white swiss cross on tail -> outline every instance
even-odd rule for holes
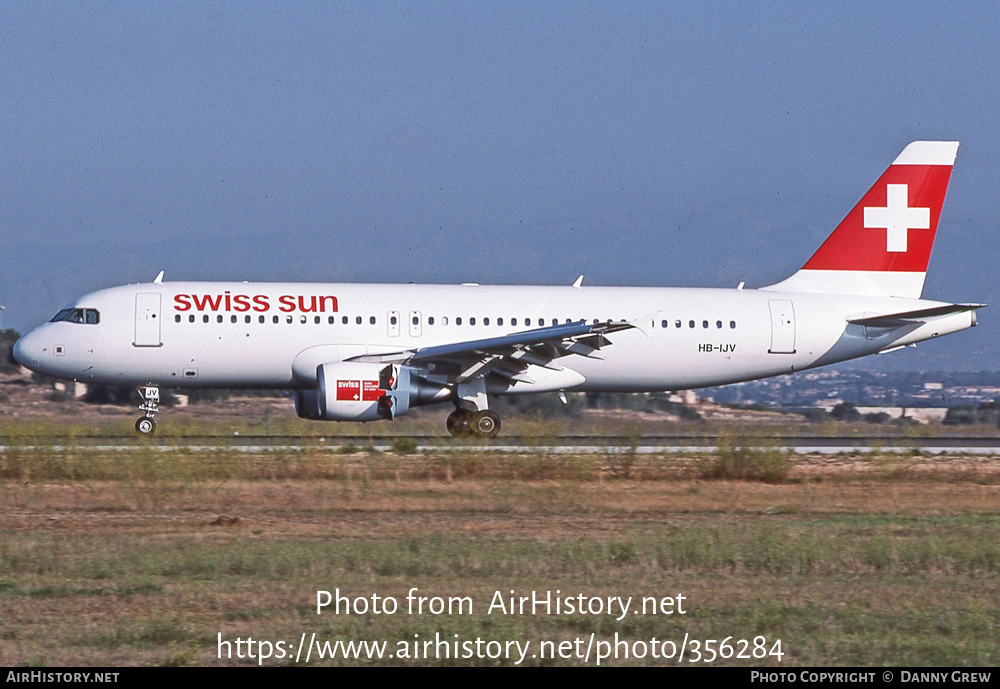
[[[913,229],[930,229],[930,208],[912,208],[908,206],[908,184],[887,184],[887,207],[864,207],[864,227],[868,229],[886,229],[886,252],[906,252],[908,243],[908,230]]]
[[[920,296],[947,188],[958,147],[958,142],[917,141],[909,143],[801,269],[791,277],[770,288],[792,291],[882,295],[916,298]]]

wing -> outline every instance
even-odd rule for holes
[[[514,383],[534,384],[535,379],[527,373],[532,365],[556,372],[565,370],[556,360],[571,355],[600,359],[604,359],[599,350],[612,344],[607,335],[632,328],[631,324],[610,322],[591,324],[580,321],[529,330],[500,337],[460,342],[381,354],[352,357],[351,361],[401,364],[414,367],[424,377],[431,381],[448,384],[460,384],[475,378],[484,378],[490,373]]]

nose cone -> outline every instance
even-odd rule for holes
[[[19,364],[30,369],[35,369],[38,365],[39,348],[33,344],[33,340],[37,340],[37,336],[33,330],[19,338],[15,343],[12,350],[14,358]]]

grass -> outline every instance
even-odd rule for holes
[[[396,643],[429,638],[540,641],[639,639],[782,639],[782,665],[997,665],[997,607],[1000,603],[1000,503],[993,460],[909,456],[808,459],[786,456],[783,482],[763,482],[757,474],[773,460],[755,455],[760,443],[720,443],[720,451],[689,457],[622,452],[581,455],[442,453],[401,445],[392,453],[372,454],[364,447],[256,454],[142,447],[108,454],[72,440],[60,450],[10,440],[0,460],[0,665],[253,665],[251,659],[218,659],[218,637],[297,641],[303,632],[325,639],[381,639]],[[614,616],[589,614],[486,614],[492,600],[558,589],[565,596],[685,597],[687,613]],[[470,597],[473,614],[315,614],[316,590],[337,590],[352,597],[392,597],[402,605],[413,587],[427,597]],[[742,479],[701,477],[705,467],[723,462],[755,468]],[[395,664],[511,664],[508,659],[396,659]],[[526,658],[525,664],[579,665],[578,658]],[[772,657],[715,663],[778,665]],[[312,660],[310,664],[367,664],[360,661]],[[655,664],[649,657],[617,664]],[[294,664],[276,657],[265,664]]]
[[[858,534],[854,525],[831,526],[786,519],[725,526],[684,523],[643,534],[652,524],[641,521],[634,531],[608,538],[556,543],[527,539],[511,541],[501,536],[468,537],[437,533],[426,536],[415,534],[372,544],[367,538],[350,538],[328,543],[302,539],[248,538],[242,533],[222,538],[190,535],[173,539],[174,547],[167,550],[138,536],[95,539],[46,535],[23,540],[24,550],[5,543],[0,555],[0,565],[8,583],[0,595],[53,597],[163,594],[167,580],[208,581],[232,576],[264,581],[283,581],[306,572],[323,577],[359,576],[461,578],[517,576],[558,577],[573,573],[584,562],[588,573],[613,579],[623,567],[633,574],[692,573],[703,575],[867,575],[882,571],[898,575],[947,574],[992,577],[1000,573],[1000,544],[979,542],[995,531],[1000,520],[978,521],[971,516],[958,525],[940,526],[934,518],[905,526],[892,522],[896,535]],[[19,577],[79,583],[22,588],[10,579]],[[101,552],[101,543],[111,547]]]
[[[426,438],[442,437],[445,417],[450,410],[449,405],[420,408],[393,422],[363,423],[318,423],[294,418],[290,400],[270,400],[277,406],[269,406],[256,399],[250,413],[236,399],[229,402],[197,405],[184,409],[166,409],[159,418],[155,439],[206,436],[224,439],[235,434],[261,436],[292,436],[318,439],[331,435],[353,437],[360,441],[401,437]],[[662,416],[639,414],[623,419],[610,420],[600,415],[571,418],[536,419],[530,415],[512,414],[504,418],[503,437],[524,436],[545,444],[565,434],[625,437],[640,437],[645,434],[714,437],[761,437],[761,425],[759,421],[709,419],[695,422],[666,421]],[[21,437],[51,439],[108,437],[134,438],[133,423],[139,412],[131,408],[83,405],[73,402],[53,410],[58,416],[5,416],[0,422],[0,438]],[[888,439],[917,439],[927,436],[967,437],[996,434],[996,427],[988,424],[952,426],[937,424],[901,426],[835,422],[820,424],[803,424],[799,415],[790,415],[787,421],[767,420],[767,434],[810,437],[879,436]]]
[[[721,479],[754,480],[766,483],[782,483],[787,480],[792,466],[789,450],[777,447],[775,443],[764,438],[756,437],[739,440],[726,436],[719,439],[716,451],[703,471],[702,477],[708,479]]]

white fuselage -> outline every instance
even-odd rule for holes
[[[957,313],[902,329],[869,328],[848,323],[846,319],[939,306],[941,302],[903,298],[736,289],[524,286],[176,282],[139,284],[101,290],[80,298],[72,306],[98,312],[98,323],[59,321],[37,327],[18,342],[16,356],[33,369],[56,377],[110,385],[138,385],[150,382],[169,387],[244,387],[303,389],[315,386],[315,366],[320,363],[496,337],[566,322],[628,322],[636,327],[607,336],[612,344],[600,350],[600,358],[573,356],[558,360],[571,373],[516,382],[505,392],[516,393],[567,389],[583,391],[660,391],[713,386],[786,373],[862,356],[970,327],[976,323],[972,312]]]

